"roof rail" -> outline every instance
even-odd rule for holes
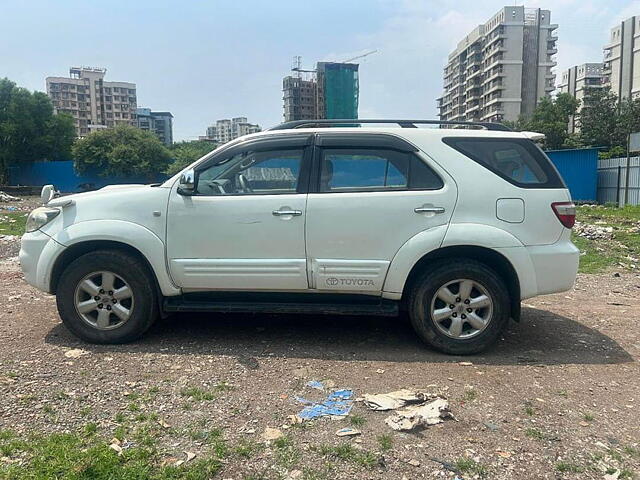
[[[500,123],[486,122],[474,122],[452,121],[430,120],[367,119],[366,119],[315,119],[311,120],[301,120],[285,122],[270,128],[267,130],[277,130],[303,128],[326,127],[337,127],[360,126],[363,124],[396,124],[403,128],[417,128],[417,125],[471,126],[488,130],[501,131],[513,131],[508,127]]]

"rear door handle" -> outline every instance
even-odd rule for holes
[[[423,206],[425,207],[420,207],[414,208],[414,212],[417,213],[426,213],[441,214],[445,213],[445,208],[443,207]]]
[[[302,211],[300,210],[275,210],[271,213],[275,216],[300,216],[302,215]]]

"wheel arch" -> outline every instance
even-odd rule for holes
[[[505,282],[510,298],[510,310],[511,318],[517,321],[520,319],[521,302],[520,301],[520,282],[516,270],[508,259],[502,254],[491,248],[472,245],[454,245],[433,250],[422,257],[416,262],[410,271],[405,282],[402,294],[402,301],[404,302],[412,284],[419,276],[423,272],[433,263],[446,259],[467,259],[480,262],[495,270]]]
[[[166,255],[164,242],[152,231],[141,225],[130,222],[117,220],[92,220],[73,224],[56,235],[54,240],[65,247],[55,260],[54,265],[51,270],[51,277],[49,281],[49,292],[55,293],[60,276],[70,261],[87,252],[99,248],[111,248],[129,252],[143,259],[145,263],[153,274],[155,280],[164,296],[177,295],[181,293],[180,289],[174,284],[169,274],[166,262]]]
[[[152,267],[147,258],[137,249],[125,243],[111,240],[88,240],[76,243],[63,250],[55,261],[51,272],[50,285],[49,289],[50,293],[55,294],[62,274],[71,262],[83,255],[90,252],[98,250],[115,250],[124,252],[143,260],[150,273],[153,274],[156,285],[157,279]]]

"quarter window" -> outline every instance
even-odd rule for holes
[[[526,139],[458,137],[460,138],[444,138],[444,142],[455,149],[516,186],[527,188],[564,188],[564,183],[551,162],[544,154],[532,141]]]
[[[443,183],[440,177],[418,157],[411,153],[392,150],[368,149],[325,148],[322,151],[319,184],[319,192],[385,191],[415,189],[426,190],[442,188]]]

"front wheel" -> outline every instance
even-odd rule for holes
[[[471,260],[455,260],[435,264],[414,283],[408,298],[408,311],[413,327],[423,340],[436,349],[445,353],[464,355],[477,353],[484,350],[496,341],[508,322],[510,305],[508,291],[503,281],[497,273],[482,263]]]
[[[64,271],[59,281],[56,299],[59,313],[65,326],[78,337],[90,343],[113,344],[130,342],[140,337],[152,325],[158,313],[155,285],[148,268],[142,260],[124,252],[108,250],[102,250],[86,254],[73,261]]]

